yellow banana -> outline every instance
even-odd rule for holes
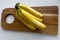
[[[28,12],[23,9],[18,6],[20,5],[16,5],[16,9],[18,9],[23,16],[20,17],[23,17],[24,20],[34,26],[39,29],[45,29],[46,27],[46,25],[45,25],[34,18],[32,17],[31,16]]]
[[[27,22],[25,21],[23,17],[19,11],[18,9],[16,14],[19,20],[30,29],[32,30],[36,30],[36,28]]]
[[[20,3],[21,4],[18,3],[16,3],[20,5],[19,6],[23,9],[27,11],[35,16],[40,18],[41,17],[42,19],[43,15],[39,12],[38,12],[30,7],[26,5]]]
[[[30,23],[30,24],[35,26],[36,28],[41,29],[45,29],[46,27],[44,24],[35,19],[36,18],[31,17],[31,15],[23,9],[21,8],[20,7],[21,13],[26,21]]]

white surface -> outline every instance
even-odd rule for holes
[[[6,23],[10,24],[14,22],[14,16],[12,15],[8,15],[6,18]]]
[[[37,33],[25,33],[26,32],[6,31],[6,30],[4,30],[1,28],[1,14],[2,14],[2,11],[4,8],[9,8],[9,7],[12,8],[12,7],[14,8],[15,5],[17,2],[20,2],[29,5],[29,6],[54,6],[55,5],[55,6],[58,5],[60,7],[58,4],[60,4],[58,0],[0,0],[0,40],[60,40],[59,36],[60,37],[60,27],[59,27],[60,25],[58,25],[58,35],[57,36],[53,36],[53,35],[44,35],[44,34],[37,34]],[[59,14],[59,17],[60,17],[60,14]],[[60,24],[60,21],[59,21],[59,24]],[[60,18],[59,19],[60,20]],[[60,9],[60,8],[59,8]],[[60,12],[59,13],[60,13]]]

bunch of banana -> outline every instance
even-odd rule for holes
[[[46,25],[41,22],[44,20],[41,19],[43,16],[42,14],[31,8],[23,4],[21,4],[17,3],[15,7],[17,11],[17,13],[16,13],[19,20],[25,25],[27,25],[25,26],[32,30],[36,30],[36,28],[41,29],[41,30],[46,28]],[[41,18],[40,18],[40,17],[41,17]]]

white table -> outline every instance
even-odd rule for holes
[[[60,5],[57,4],[60,4],[59,2],[60,1],[54,0],[0,0],[0,40],[59,40],[60,38],[59,39],[60,35],[60,27],[59,26],[60,26],[59,24],[58,26],[58,35],[57,36],[49,35],[40,34],[34,33],[29,33],[21,32],[11,31],[3,30],[1,27],[1,18],[2,10],[5,8],[13,8],[11,7],[15,8],[14,7],[17,2],[20,2],[26,4],[30,6],[54,6],[58,5],[60,7],[60,6]],[[60,24],[60,21],[59,21],[58,21],[59,23]],[[59,7],[59,10],[60,10],[60,9]],[[60,11],[59,11],[59,13],[60,13],[60,12]],[[59,15],[59,16],[60,17],[60,15],[60,14]],[[60,19],[59,18],[59,20],[60,20]]]

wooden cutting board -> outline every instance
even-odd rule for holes
[[[2,17],[1,24],[3,29],[10,30],[18,31],[29,32],[33,32],[46,34],[54,34],[54,35],[58,34],[58,7],[56,6],[46,6],[44,7],[31,7],[34,9],[40,12],[44,15],[43,19],[43,23],[46,24],[47,28],[44,30],[39,30],[33,31],[27,28],[16,16],[16,9],[14,8],[5,8],[2,12]],[[10,24],[6,23],[6,17],[9,15],[13,15],[14,17],[14,22]]]

